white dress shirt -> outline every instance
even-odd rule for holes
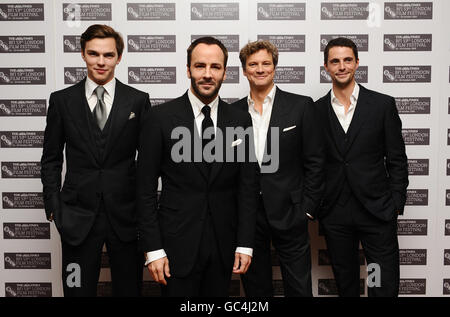
[[[99,85],[97,84],[88,77],[87,76],[85,84],[85,93],[88,104],[92,113],[97,103],[97,96],[95,90]],[[110,113],[113,104],[115,91],[116,81],[115,77],[113,79],[103,86],[105,90],[104,96],[103,98],[106,106],[107,116],[108,117]]]
[[[194,115],[195,121],[200,138],[202,137],[202,133],[201,128],[204,115],[201,110],[205,104],[196,97],[190,88],[188,91],[188,97],[191,104]],[[146,255],[146,260],[145,264],[146,266],[152,262],[159,259],[167,256],[163,248],[155,251],[147,252]],[[207,105],[211,107],[211,112],[210,114],[213,122],[215,132],[217,128],[217,116],[219,100],[218,95],[210,104]],[[252,256],[253,252],[252,248],[237,247],[235,252]]]
[[[345,111],[344,105],[341,104],[335,95],[333,89],[331,91],[331,104],[336,115],[345,133],[347,133],[348,129],[350,125],[355,111],[358,98],[360,89],[358,84],[355,82],[355,86],[350,98],[351,103],[347,113]]]
[[[257,159],[260,166],[261,167],[262,162],[264,154],[265,146],[266,142],[267,134],[269,127],[276,91],[276,86],[274,85],[270,92],[265,98],[263,102],[262,109],[262,115],[255,109],[255,102],[251,98],[250,93],[247,98],[249,108],[249,112],[251,116],[253,125],[254,135],[255,150]],[[311,219],[313,218],[307,211],[306,214]]]
[[[249,108],[249,112],[251,116],[252,120],[253,127],[254,133],[254,140],[256,156],[259,164],[261,168],[265,147],[267,134],[270,122],[273,105],[274,100],[276,91],[276,86],[274,85],[268,95],[264,99],[262,107],[262,115],[255,109],[255,103],[252,99],[250,93],[247,98]]]
[[[191,104],[194,115],[195,121],[200,138],[202,138],[202,122],[205,116],[201,111],[205,104],[196,97],[190,88],[188,91],[188,97]],[[219,97],[218,96],[208,105],[211,109],[210,115],[213,122],[215,134],[217,127],[217,113],[219,101]]]

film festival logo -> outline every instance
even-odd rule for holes
[[[135,51],[139,51],[140,49],[139,45],[135,42],[134,41],[133,39],[128,39],[128,43]]]
[[[393,44],[389,38],[385,38],[384,42],[391,50],[395,50],[396,49],[396,45],[394,43]]]
[[[68,27],[73,28],[79,28],[81,25],[81,6],[78,4],[69,3],[63,10],[63,11],[66,15],[66,23]]]
[[[7,44],[5,44],[1,39],[0,41],[0,46],[3,50],[7,52],[8,50],[9,52],[9,48]]]
[[[395,82],[396,77],[395,76],[395,75],[391,73],[388,69],[385,69],[383,72],[383,74],[387,80],[392,81],[390,82]]]
[[[72,43],[69,39],[65,39],[64,41],[64,45],[70,49],[71,51],[75,51],[76,49],[76,45]]]
[[[264,18],[269,19],[270,17],[269,11],[268,13],[263,6],[259,6],[258,11],[258,13],[262,15]]]
[[[191,10],[192,14],[196,16],[198,19],[202,19],[203,18],[203,14],[200,12],[196,6],[192,6]]]
[[[7,255],[4,259],[5,263],[8,263],[9,266],[13,268],[17,267],[16,266],[16,263],[8,256]]]
[[[15,235],[14,231],[11,230],[7,224],[6,226],[5,224],[4,229],[5,234],[11,238],[14,238],[15,236]]]
[[[339,2],[335,2],[331,3],[321,3],[321,20],[366,20],[366,23],[369,28],[377,28],[381,27],[381,24],[383,13],[382,7],[379,4],[371,2],[360,2],[362,3],[354,2],[350,3]]]
[[[5,195],[3,198],[3,202],[10,208],[13,208],[14,207],[14,203],[9,197]]]
[[[2,110],[5,114],[10,115],[11,113],[11,109],[8,108],[4,103],[0,103],[0,110]]]
[[[128,13],[135,19],[139,19],[140,15],[139,16],[138,12],[135,11],[133,7],[129,6],[127,10]]]
[[[203,138],[209,140],[202,149],[202,140],[198,137],[193,137],[190,130],[186,127],[177,127],[172,130],[171,139],[179,141],[172,146],[171,153],[172,160],[176,163],[186,162],[189,163],[193,161],[197,163],[204,162],[208,163],[219,162],[233,163],[234,162],[258,162],[254,151],[250,151],[249,155],[246,159],[246,153],[245,140],[250,141],[247,148],[254,149],[253,128],[249,127],[245,129],[242,127],[225,127],[225,137],[221,128],[207,127],[203,133]],[[270,145],[265,146],[261,167],[261,173],[273,173],[277,171],[279,166],[279,127],[271,127],[270,132]],[[226,145],[224,154],[224,140]],[[268,146],[271,150],[269,155]]]
[[[8,286],[5,288],[5,292],[10,296],[8,297],[16,297],[19,295],[11,288],[13,287]]]
[[[3,8],[0,8],[0,16],[5,20],[9,19],[8,18],[8,14],[1,9]]]
[[[8,145],[8,147],[13,145],[13,144],[12,140],[9,139],[7,135],[3,134],[0,136],[0,140],[4,142],[7,147]]]
[[[447,295],[450,294],[450,280],[446,279],[448,280],[444,280],[443,287],[443,294]]]
[[[393,11],[389,5],[386,5],[384,11],[392,18],[396,18],[397,16],[397,15],[394,10]]]
[[[327,82],[332,82],[332,79],[328,72],[323,68],[322,70],[321,68],[320,74],[323,79]]]
[[[135,72],[131,70],[128,74],[131,79],[133,79],[134,82],[140,82],[141,79],[140,78]]]
[[[4,72],[0,72],[0,79],[4,81],[6,83],[10,83],[11,80],[10,79]]]

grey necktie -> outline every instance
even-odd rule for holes
[[[94,115],[94,117],[101,131],[102,130],[103,130],[107,120],[107,116],[106,105],[104,101],[104,96],[105,90],[103,86],[98,86],[95,90],[95,91],[97,98],[97,103],[93,111]]]

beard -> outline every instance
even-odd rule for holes
[[[207,100],[211,100],[211,101],[217,96],[223,82],[223,79],[219,80],[214,88],[214,89],[207,93],[205,93],[201,92],[199,85],[197,83],[194,78],[191,77],[191,85],[197,97],[203,101],[202,99]],[[199,81],[198,83],[200,84],[204,82],[205,81]]]

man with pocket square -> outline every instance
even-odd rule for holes
[[[259,184],[259,203],[253,262],[247,274],[241,276],[246,296],[273,296],[271,244],[273,245],[279,258],[285,296],[297,296],[308,297],[312,296],[311,276],[311,261],[308,228],[308,219],[315,219],[323,188],[323,168],[325,157],[322,136],[313,101],[310,97],[285,92],[274,85],[275,70],[278,60],[278,50],[270,41],[256,41],[248,44],[240,50],[240,57],[244,74],[248,80],[250,88],[250,94],[233,105],[250,113],[253,122],[255,150],[260,167]],[[279,158],[278,170],[266,173],[264,169],[269,162],[269,155]],[[279,142],[272,142],[276,137]],[[272,154],[278,151],[277,156]]]
[[[143,115],[150,107],[149,95],[122,83],[114,77],[115,68],[121,60],[124,44],[121,35],[107,25],[91,25],[81,36],[82,57],[87,67],[87,78],[72,86],[52,93],[50,97],[41,163],[41,177],[43,185],[45,210],[47,219],[54,222],[61,236],[62,252],[62,273],[64,296],[96,296],[101,263],[103,245],[106,244],[111,271],[113,296],[140,296],[144,258],[138,248],[136,204],[136,170],[135,161]],[[61,174],[64,160],[63,153],[65,149],[66,172],[64,184],[61,190]]]
[[[251,262],[256,217],[257,192],[256,175],[256,162],[250,163],[248,142],[242,137],[231,140],[226,138],[224,142],[220,142],[228,129],[242,128],[251,130],[251,120],[248,113],[235,108],[221,100],[218,95],[222,83],[226,77],[227,51],[223,43],[212,37],[203,37],[192,42],[187,51],[187,74],[192,84],[185,94],[169,102],[152,108],[144,125],[138,160],[139,231],[143,250],[146,254],[148,268],[154,280],[162,285],[162,296],[228,296],[232,273],[242,274],[246,272]],[[245,149],[246,158],[240,160],[221,157],[210,161],[207,148],[214,144],[215,154]],[[180,161],[175,152],[179,142],[185,142],[184,154],[189,153]],[[162,185],[160,198],[157,203],[158,180],[160,176]],[[174,135],[184,131],[181,141]]]

